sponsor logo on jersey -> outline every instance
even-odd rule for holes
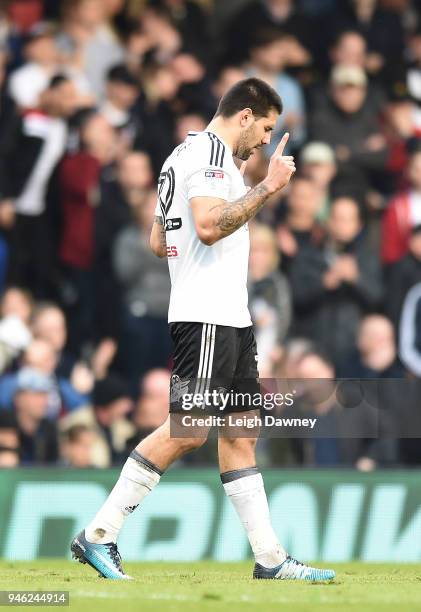
[[[165,231],[177,230],[181,228],[182,226],[182,219],[180,218],[173,218],[171,219],[167,219],[165,225]]]
[[[173,245],[174,246],[167,246],[166,253],[167,251],[167,258],[173,258],[178,257],[179,253],[178,255],[177,247]]]
[[[205,172],[205,178],[210,179],[223,179],[224,177],[224,173],[223,171],[215,170],[208,170],[206,171]]]

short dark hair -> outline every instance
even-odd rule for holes
[[[283,108],[281,98],[273,88],[261,79],[255,78],[247,78],[234,85],[221,99],[215,116],[221,116],[225,118],[231,117],[238,112],[246,108],[250,108],[256,117],[266,117],[272,109],[281,114]]]

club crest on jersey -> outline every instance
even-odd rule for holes
[[[208,179],[224,179],[224,172],[219,170],[208,170],[206,171],[205,172],[205,178]]]

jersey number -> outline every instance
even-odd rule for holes
[[[173,201],[175,188],[175,175],[174,170],[171,166],[167,171],[163,172],[159,175],[158,184],[158,196],[163,219],[164,227],[166,226],[166,220]]]

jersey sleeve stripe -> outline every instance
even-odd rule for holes
[[[207,132],[212,145],[210,161],[210,165],[214,165],[217,167],[223,167],[223,164],[225,152],[225,146],[217,136],[213,133]]]

